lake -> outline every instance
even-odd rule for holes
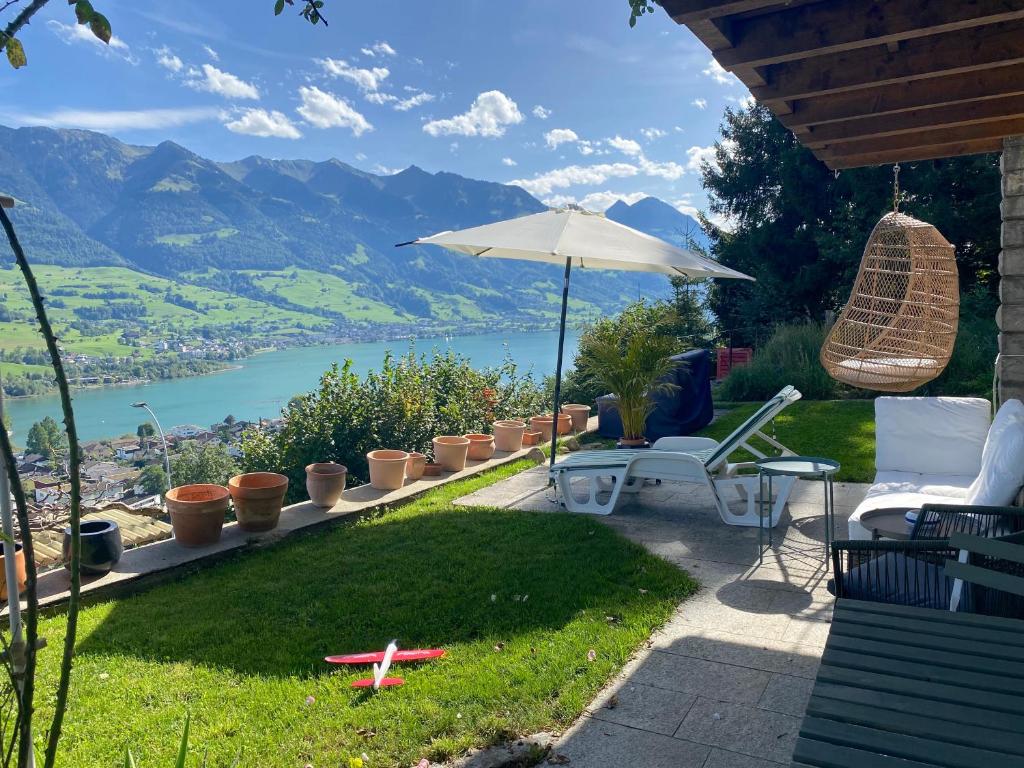
[[[165,430],[180,424],[197,424],[207,428],[230,414],[240,419],[276,418],[292,396],[311,390],[332,363],[352,359],[355,372],[361,374],[379,367],[387,350],[399,355],[408,350],[409,341],[395,341],[292,348],[260,354],[239,362],[240,368],[209,375],[157,381],[149,384],[77,390],[73,392],[75,415],[81,441],[119,436],[126,433],[135,434],[138,424],[149,419],[146,413],[129,405],[143,399],[153,408]],[[558,332],[511,333],[420,339],[414,343],[419,353],[453,350],[469,358],[476,368],[498,366],[505,359],[506,351],[524,372],[531,369],[536,380],[555,372]],[[5,400],[4,408],[15,434],[15,441],[23,445],[29,426],[48,415],[61,421],[59,397],[55,394],[40,397]],[[566,365],[570,365],[579,339],[579,331],[566,331]]]

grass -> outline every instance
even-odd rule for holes
[[[848,482],[871,482],[874,476],[875,435],[874,430],[874,401],[813,401],[801,400],[785,409],[774,421],[775,436],[783,444],[797,453],[834,459],[842,465],[836,479]],[[733,407],[730,411],[698,434],[721,440],[728,435],[759,407],[761,403],[718,403],[722,407]],[[736,454],[734,460],[753,459],[744,450]],[[765,433],[771,435],[773,430],[770,424]]]
[[[342,313],[348,320],[381,323],[408,323],[412,318],[397,313],[393,308],[386,304],[355,293],[357,285],[334,275],[294,267],[286,270],[273,271],[263,270],[243,270],[244,274],[249,274],[257,285],[286,299],[294,305]]]
[[[171,765],[186,714],[191,716],[193,755],[208,748],[211,766],[226,765],[243,749],[243,764],[270,768],[301,765],[336,766],[365,751],[371,766],[409,766],[422,757],[441,761],[475,746],[497,743],[516,735],[567,725],[696,584],[689,577],[588,517],[451,506],[451,500],[526,468],[523,461],[431,492],[376,519],[303,536],[234,559],[128,599],[89,606],[83,611],[69,713],[60,765],[118,766],[129,744],[141,765]],[[355,692],[348,685],[367,671],[331,671],[320,660],[325,654],[381,648],[395,636],[404,647],[442,645],[449,653],[441,661],[399,668],[407,685],[373,694]],[[59,616],[44,621],[41,633],[51,641],[41,654],[42,691],[37,700],[46,719],[65,621]]]

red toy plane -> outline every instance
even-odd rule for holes
[[[417,649],[398,651],[397,646],[397,641],[392,641],[384,652],[373,652],[343,655],[325,656],[325,661],[332,664],[355,665],[373,664],[374,678],[361,679],[353,682],[350,686],[355,688],[372,687],[375,691],[380,688],[400,685],[404,684],[404,680],[400,678],[389,678],[385,676],[393,662],[405,662],[425,660],[439,658],[445,655],[445,651],[441,649]]]

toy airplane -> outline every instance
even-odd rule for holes
[[[325,657],[325,661],[332,664],[355,665],[373,664],[373,677],[354,681],[351,685],[356,688],[371,687],[376,691],[380,688],[400,685],[404,684],[404,679],[395,677],[385,677],[393,662],[406,662],[432,659],[442,657],[446,652],[442,649],[426,649],[398,650],[397,641],[393,640],[383,652],[373,652],[331,656]]]

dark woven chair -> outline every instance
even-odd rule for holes
[[[1012,507],[925,505],[907,541],[836,541],[832,543],[834,579],[829,584],[830,591],[838,597],[930,608],[948,609],[953,581],[945,572],[945,561],[958,558],[959,550],[950,544],[950,536],[964,535],[1013,540],[1024,537],[1024,509]],[[962,603],[961,610],[987,612],[982,605],[972,604],[973,590]]]
[[[962,580],[961,609],[974,613],[1013,618],[1024,618],[1024,534],[1016,534],[998,539],[985,538],[963,534],[953,534],[949,544],[958,551],[959,557],[945,563],[946,579]]]

